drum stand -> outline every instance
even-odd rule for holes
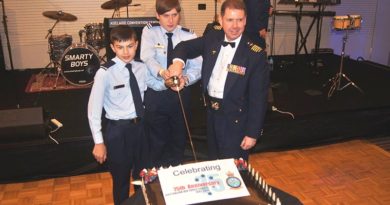
[[[53,89],[56,89],[58,80],[60,73],[60,64],[51,58],[55,55],[54,54],[53,50],[50,46],[50,42],[49,45],[49,56],[50,62],[48,63],[40,74],[46,75],[44,73],[44,71],[49,70],[49,71],[53,69],[55,70],[56,74],[56,78],[55,82],[53,86]],[[58,19],[57,19],[53,26],[49,29],[47,34],[45,37],[45,39],[51,38],[52,34],[52,32],[54,28],[60,20]],[[48,72],[49,77],[50,76],[50,72]]]
[[[339,72],[327,82],[331,83],[331,85],[329,90],[328,93],[328,100],[333,95],[335,91],[340,91],[346,88],[351,85],[354,87],[363,94],[364,93],[362,89],[356,84],[346,75],[343,72],[343,66],[345,54],[345,47],[348,37],[348,31],[350,28],[349,26],[346,30],[345,36],[343,38],[343,42],[341,56]],[[346,80],[346,84],[342,86],[342,85],[341,81],[344,79]]]
[[[45,70],[47,68],[56,68],[56,67],[58,63],[57,63],[53,61],[51,56],[53,55],[53,52],[49,44],[49,48],[50,62],[45,66]],[[47,35],[46,34],[45,39],[51,38],[52,34],[52,32],[54,28],[57,24],[59,21],[59,19],[57,19],[53,26],[49,29]]]
[[[47,75],[44,73],[44,70],[48,70],[55,69],[56,75],[55,73],[56,77],[55,82],[53,86],[53,89],[56,89],[58,80],[61,70],[60,65],[56,62],[51,59],[50,58],[50,62],[44,69],[40,74]],[[49,77],[50,75],[50,73],[47,74]]]

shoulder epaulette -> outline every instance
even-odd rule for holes
[[[220,25],[214,25],[213,28],[215,30],[222,30],[222,26]]]
[[[149,21],[146,25],[149,29],[155,26],[159,26],[161,24],[157,23],[150,23]]]
[[[111,60],[107,62],[100,66],[100,68],[101,68],[105,70],[109,69],[109,68],[115,64],[115,62]]]
[[[182,27],[181,30],[192,33],[193,33],[195,32],[191,29],[187,29],[189,28]]]
[[[262,48],[256,44],[255,44],[252,42],[248,41],[247,44],[249,46],[250,50],[252,50],[254,52],[258,53],[262,51]]]

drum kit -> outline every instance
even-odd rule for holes
[[[345,34],[343,38],[343,42],[342,47],[340,64],[338,73],[336,73],[336,75],[327,81],[331,84],[329,91],[328,92],[328,99],[333,95],[335,91],[340,91],[346,88],[351,85],[356,88],[359,92],[364,93],[362,89],[347,76],[343,72],[345,52],[345,48],[347,41],[348,37],[348,33],[351,29],[352,30],[360,29],[362,21],[362,19],[360,15],[349,15],[345,16],[335,16],[333,19],[333,29],[337,31],[345,31]],[[342,83],[342,80],[344,80],[345,84]]]
[[[60,10],[61,11],[46,11],[41,14],[46,17],[56,20],[53,26],[49,29],[45,39],[48,39],[48,51],[50,59],[50,63],[45,68],[53,69],[56,74],[56,80],[53,87],[56,88],[58,79],[60,75],[64,78],[67,83],[77,86],[87,86],[92,84],[95,73],[99,69],[101,61],[104,61],[104,57],[99,56],[99,51],[106,46],[105,43],[105,37],[103,23],[89,23],[84,26],[84,28],[79,31],[80,41],[79,43],[73,43],[73,39],[71,35],[66,34],[60,35],[53,35],[52,32],[56,25],[61,21],[76,21],[77,17],[69,13],[64,12]],[[117,12],[121,7],[128,6],[131,2],[131,0],[110,0],[101,5],[101,9],[115,9]]]

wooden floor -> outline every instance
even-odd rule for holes
[[[367,141],[359,140],[352,141],[329,145],[296,150],[277,152],[268,152],[251,155],[250,162],[262,175],[268,183],[281,189],[297,197],[306,205],[349,204],[357,205],[364,204],[390,204],[390,153]],[[0,185],[0,205],[32,205],[37,204],[44,205],[48,204],[61,205],[69,204],[84,205],[112,204],[111,187],[111,179],[109,173],[98,173],[85,175],[44,180],[31,182]]]

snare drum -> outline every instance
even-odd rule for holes
[[[351,20],[349,16],[334,16],[333,19],[333,29],[340,30],[348,29],[350,28]]]
[[[82,34],[85,33],[84,42],[96,49],[98,50],[99,49],[104,47],[105,45],[104,40],[105,42],[104,28],[102,23],[90,23],[85,25],[84,30],[80,30],[79,33],[80,37],[80,41],[83,42],[82,39]]]
[[[100,62],[99,57],[95,50],[90,46],[81,42],[80,44],[73,44],[66,49],[62,57],[61,64],[61,73],[67,82],[73,85],[83,86],[92,84],[94,76],[96,72],[100,66]]]
[[[70,35],[64,34],[62,35],[54,35],[50,36],[48,40],[49,44],[49,50],[50,58],[52,61],[59,62],[64,52],[72,43],[72,36]]]

